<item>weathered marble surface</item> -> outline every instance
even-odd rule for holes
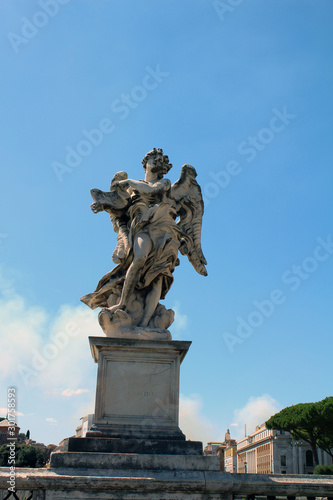
[[[196,180],[197,173],[191,165],[183,165],[180,178],[173,186],[169,180],[164,178],[172,166],[162,149],[155,149],[146,154],[142,162],[145,170],[145,180],[136,181],[128,178],[126,172],[119,172],[113,177],[109,193],[93,188],[91,192],[94,202],[91,206],[94,213],[105,211],[110,215],[114,230],[117,234],[117,245],[112,257],[117,266],[101,278],[95,291],[82,297],[82,301],[93,309],[101,307],[99,322],[106,335],[112,337],[170,339],[170,332],[163,334],[160,330],[167,330],[174,320],[174,312],[158,302],[165,297],[173,282],[173,274],[175,267],[179,265],[178,252],[186,255],[197,272],[206,277],[206,261],[201,248],[201,230],[204,205],[200,187]],[[104,251],[102,238],[98,245],[98,252]]]
[[[110,469],[114,470],[118,469],[127,470],[157,470],[172,471],[176,470],[201,471],[220,471],[220,462],[219,457],[215,456],[181,455],[134,454],[128,453],[116,454],[118,453],[98,453],[68,452],[66,453],[56,452],[51,454],[51,461],[50,466],[53,468],[63,467],[68,468],[74,468],[89,469],[93,468],[100,469]]]

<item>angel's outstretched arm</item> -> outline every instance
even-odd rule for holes
[[[121,187],[130,187],[135,190],[142,194],[152,194],[162,191],[160,190],[165,190],[169,189],[170,185],[170,181],[166,179],[159,180],[152,185],[142,181],[138,181],[131,179],[126,179],[115,184],[115,186],[119,185]]]

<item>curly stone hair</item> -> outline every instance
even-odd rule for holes
[[[163,150],[160,148],[154,148],[154,149],[148,152],[143,159],[142,162],[144,170],[146,170],[146,164],[148,160],[151,157],[155,157],[154,164],[158,172],[160,177],[163,177],[163,175],[167,174],[172,167],[172,163],[169,163],[169,157],[163,154]]]

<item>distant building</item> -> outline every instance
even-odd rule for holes
[[[206,446],[203,451],[204,456],[219,456],[220,460],[220,471],[224,471],[224,462],[223,443],[221,442],[208,442]]]
[[[237,461],[232,457],[232,453],[236,454],[236,449],[237,445],[235,440],[231,439],[229,428],[225,434],[225,438],[224,442],[209,442],[205,448],[203,453],[207,456],[219,456],[220,460],[220,470],[228,472],[235,472],[234,465]],[[227,463],[226,460],[226,452],[227,454]],[[231,462],[230,459],[230,453],[231,455]],[[234,452],[229,450],[233,450],[234,448]]]
[[[90,429],[94,422],[94,414],[89,414],[84,417],[81,418],[82,421],[80,426],[76,428],[76,436],[74,437],[85,437],[87,433]]]
[[[274,430],[268,430],[264,424],[256,428],[255,432],[238,441],[237,444],[237,473],[244,473],[273,474],[312,474],[314,467],[313,453],[309,444],[305,442],[293,440],[289,432]],[[332,459],[327,453],[320,449],[318,449],[319,464],[332,464]]]
[[[225,440],[226,444],[224,452],[224,468],[225,472],[228,472],[233,473],[237,472],[237,444],[236,440],[232,439],[231,440],[229,429],[228,430],[225,436]]]
[[[11,426],[9,421],[6,419],[4,419],[0,421],[0,445],[7,443],[7,442],[11,442],[12,439],[15,438],[17,439],[19,434],[20,429],[17,425],[13,426]],[[9,427],[15,427],[14,436],[8,433],[13,431],[9,431]]]
[[[26,439],[24,442],[27,446],[31,446],[37,448],[46,449],[47,447],[44,443],[40,443],[30,439]]]

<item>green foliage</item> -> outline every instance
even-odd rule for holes
[[[28,446],[24,444],[16,444],[15,449],[16,449],[15,464],[16,467],[26,467],[37,468],[44,467],[49,458],[50,454],[50,449],[45,449],[39,448],[32,446]],[[8,466],[9,451],[9,447],[5,444],[0,447],[0,466]]]
[[[3,444],[0,448],[0,466],[8,466],[9,450],[9,449],[6,444]]]
[[[317,446],[325,451],[333,458],[333,397],[324,399],[321,403],[320,411],[321,411],[320,415],[324,422],[324,431],[318,440]]]
[[[317,465],[314,470],[314,474],[321,475],[333,475],[333,465]]]
[[[294,439],[302,439],[310,444],[314,456],[315,464],[318,465],[318,458],[316,446],[323,449],[333,457],[333,397],[328,397],[323,400],[316,403],[303,403],[283,409],[278,413],[272,416],[266,423],[266,428],[271,429],[283,430],[290,432]]]
[[[23,433],[19,433],[18,436],[18,441],[21,442],[25,441],[26,437],[27,436]]]

